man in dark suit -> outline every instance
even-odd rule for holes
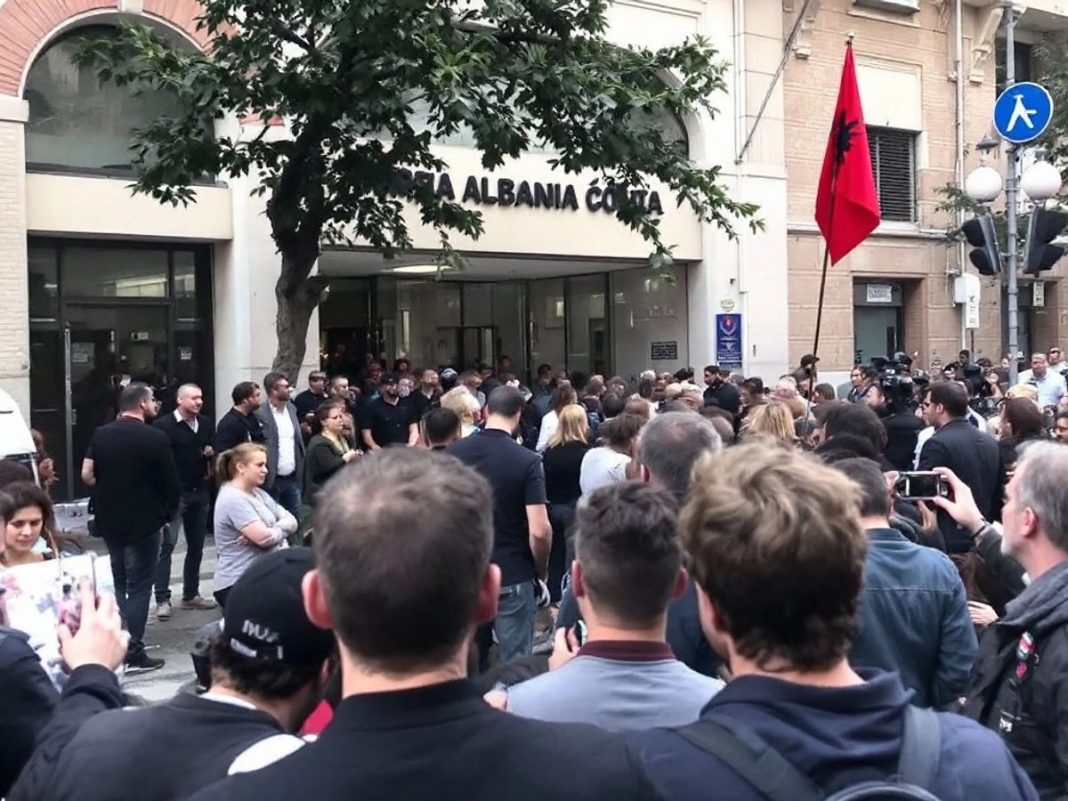
[[[718,365],[709,365],[704,368],[704,380],[707,387],[704,392],[704,405],[713,405],[723,409],[733,415],[737,415],[741,407],[741,398],[738,388],[728,381],[729,371],[720,369]]]
[[[119,399],[119,415],[116,420],[95,430],[81,470],[82,481],[91,488],[96,529],[107,545],[119,608],[131,638],[125,663],[127,673],[155,670],[164,666],[164,660],[150,657],[145,650],[143,640],[164,527],[175,517],[180,501],[180,483],[171,445],[165,434],[146,423],[156,417],[156,403],[152,388],[135,381],[122,390]]]
[[[372,454],[335,475],[317,508],[314,544],[317,568],[303,577],[304,605],[311,622],[333,630],[339,647],[343,698],[328,729],[313,743],[259,771],[226,779],[191,797],[191,801],[268,801],[308,797],[311,777],[316,801],[348,801],[355,793],[364,801],[431,798],[441,801],[541,801],[565,798],[574,801],[653,799],[657,797],[620,738],[591,726],[544,723],[491,708],[467,678],[470,648],[478,625],[494,619],[500,587],[500,568],[490,563],[493,539],[493,498],[487,480],[452,456],[421,449],[393,448]],[[419,506],[423,525],[410,526],[412,504]]]
[[[925,420],[936,428],[936,433],[923,445],[918,462],[918,470],[926,471],[939,467],[946,467],[968,485],[981,512],[987,520],[994,520],[1000,514],[1003,488],[1005,484],[1005,471],[997,442],[990,436],[978,430],[967,420],[969,395],[961,384],[950,381],[938,381],[930,385],[924,406]],[[949,553],[966,552],[972,548],[972,540],[968,533],[962,530],[947,513],[939,508],[937,520]]]
[[[262,427],[268,460],[268,475],[263,488],[296,518],[300,518],[301,493],[304,453],[304,442],[295,407],[290,401],[291,388],[288,379],[281,373],[271,372],[264,378],[264,388],[267,393],[267,398],[254,413]]]
[[[200,413],[203,406],[203,393],[198,385],[186,384],[179,387],[176,394],[177,407],[174,412],[156,419],[153,425],[167,435],[173,452],[181,486],[179,512],[163,538],[155,581],[158,620],[168,620],[173,613],[170,587],[171,557],[178,538],[179,520],[188,545],[183,568],[182,608],[202,610],[215,608],[217,602],[199,595],[199,580],[210,499],[208,483],[215,431],[213,421]]]

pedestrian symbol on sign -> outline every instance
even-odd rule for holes
[[[1014,94],[1015,102],[1014,109],[1008,125],[1010,130],[1015,131],[1018,123],[1021,122],[1033,131],[1035,126],[1031,118],[1039,112],[1035,109],[1029,109],[1025,107],[1023,94],[1017,93]]]
[[[1032,141],[1042,135],[1048,126],[1052,116],[1053,106],[1051,97],[1046,89],[1037,83],[1024,82],[1010,85],[997,98],[994,108],[994,121],[995,127],[1002,138],[1011,143],[1020,144]]]

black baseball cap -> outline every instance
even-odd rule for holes
[[[296,665],[310,665],[324,661],[333,652],[334,640],[332,632],[318,627],[309,620],[304,609],[301,586],[303,578],[315,566],[311,550],[306,548],[289,548],[268,553],[255,560],[233,586],[226,600],[222,638],[235,654],[245,658]]]
[[[398,375],[394,372],[384,372],[381,378],[381,385],[390,385],[398,383]]]
[[[800,367],[807,367],[821,360],[818,357],[812,354],[807,354],[802,356],[800,363]]]

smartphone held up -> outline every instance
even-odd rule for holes
[[[903,500],[912,501],[928,501],[938,497],[950,497],[950,488],[948,483],[942,475],[931,471],[910,471],[900,473],[895,484],[895,490],[898,497]]]

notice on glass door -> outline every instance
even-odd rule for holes
[[[651,361],[674,361],[678,359],[678,348],[677,341],[660,341],[651,343]]]
[[[89,342],[71,342],[70,349],[70,360],[72,365],[92,365],[93,343]]]

